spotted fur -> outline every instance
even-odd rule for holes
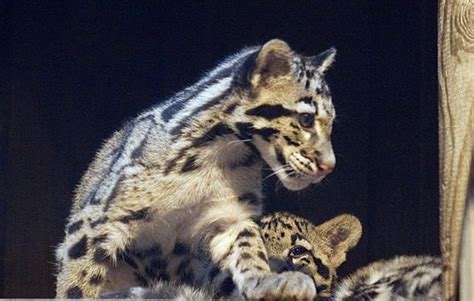
[[[282,40],[273,40],[260,47],[247,48],[226,60],[202,79],[165,102],[151,108],[130,121],[104,144],[82,178],[76,191],[64,241],[59,246],[56,253],[58,263],[57,296],[61,298],[93,298],[104,292],[130,286],[133,281],[148,285],[147,279],[172,281],[199,285],[203,277],[191,277],[191,269],[201,263],[189,254],[198,254],[229,274],[242,295],[254,298],[280,296],[312,298],[316,292],[311,279],[302,273],[290,272],[279,275],[272,273],[268,264],[257,252],[267,254],[254,219],[260,215],[262,203],[261,172],[263,162],[269,165],[288,189],[298,190],[320,181],[334,168],[335,159],[330,140],[332,124],[335,114],[324,75],[334,59],[335,50],[331,49],[314,57],[305,57],[297,54]],[[252,242],[252,254],[239,246],[243,242]]]
[[[135,287],[121,291],[105,293],[100,296],[103,299],[131,299],[135,300],[158,299],[171,299],[180,301],[195,300],[209,300],[214,298],[213,292],[202,289],[198,289],[189,285],[165,282],[160,282],[150,287]]]
[[[260,221],[261,231],[267,254],[260,251],[254,253],[251,242],[244,241],[239,244],[246,252],[247,256],[256,256],[265,261],[269,261],[271,271],[278,273],[289,271],[299,271],[312,277],[318,291],[317,296],[329,296],[332,284],[336,277],[336,270],[345,259],[346,253],[358,243],[362,230],[359,220],[351,215],[341,215],[317,226],[302,218],[286,213],[277,212],[263,217]],[[235,285],[227,273],[213,266],[206,267],[203,263],[203,269],[207,269],[205,285],[199,288],[191,287],[187,285],[160,283],[148,288],[134,287],[123,291],[105,294],[100,297],[104,298],[159,299],[165,298],[186,299],[190,292],[195,292],[199,299],[207,299],[235,297],[239,296]],[[192,272],[197,274],[198,270]],[[180,251],[176,253],[184,253]]]
[[[371,264],[356,271],[338,284],[334,293],[334,301],[362,300],[373,300],[377,301],[394,300],[441,300],[441,286],[442,264],[441,259],[436,257],[422,256],[402,256],[387,260],[382,260]]]
[[[337,277],[336,269],[345,261],[347,252],[357,244],[362,234],[362,225],[356,217],[346,214],[340,215],[320,225],[316,226],[305,219],[286,213],[276,213],[263,218],[260,223],[263,236],[267,250],[271,269],[276,272],[290,271],[300,271],[312,277],[318,292],[318,296],[329,296],[332,290],[332,286]]]

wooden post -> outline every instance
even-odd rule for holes
[[[459,278],[459,260],[463,221],[469,178],[469,171],[472,154],[473,138],[471,133],[474,129],[473,124],[474,82],[474,0],[439,0],[438,41],[438,70],[440,95],[439,106],[440,172],[440,242],[445,271],[443,275],[443,300],[454,300],[457,296],[457,290]]]

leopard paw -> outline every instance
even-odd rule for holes
[[[316,289],[313,280],[309,276],[299,272],[286,272],[279,274],[272,273],[266,274],[261,274],[249,277],[245,287],[242,289],[247,299],[270,300],[280,299],[289,300],[293,299],[296,300],[311,300],[315,298],[316,294]]]

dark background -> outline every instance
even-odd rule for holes
[[[62,239],[65,220],[70,208],[72,191],[101,143],[128,118],[197,80],[204,70],[212,68],[218,60],[246,45],[260,44],[275,37],[288,41],[293,48],[305,54],[314,54],[334,45],[338,50],[337,62],[328,75],[338,116],[333,138],[338,161],[336,170],[321,185],[299,193],[291,193],[267,180],[268,210],[287,210],[319,222],[343,212],[352,213],[362,219],[364,230],[363,238],[341,269],[342,275],[372,260],[399,254],[438,253],[438,163],[437,150],[436,1],[324,1],[103,1],[59,4],[45,1],[30,2],[14,1],[0,2],[1,43],[6,42],[7,53],[1,54],[0,168],[0,297],[54,297],[53,249]]]

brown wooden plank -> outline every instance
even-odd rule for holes
[[[440,219],[441,227],[440,240],[445,271],[443,275],[443,295],[446,300],[455,299],[457,294],[459,259],[463,213],[465,208],[470,162],[472,158],[472,144],[474,89],[474,0],[440,0],[439,5],[438,40],[439,49],[438,71],[440,90],[439,112],[440,160]]]

